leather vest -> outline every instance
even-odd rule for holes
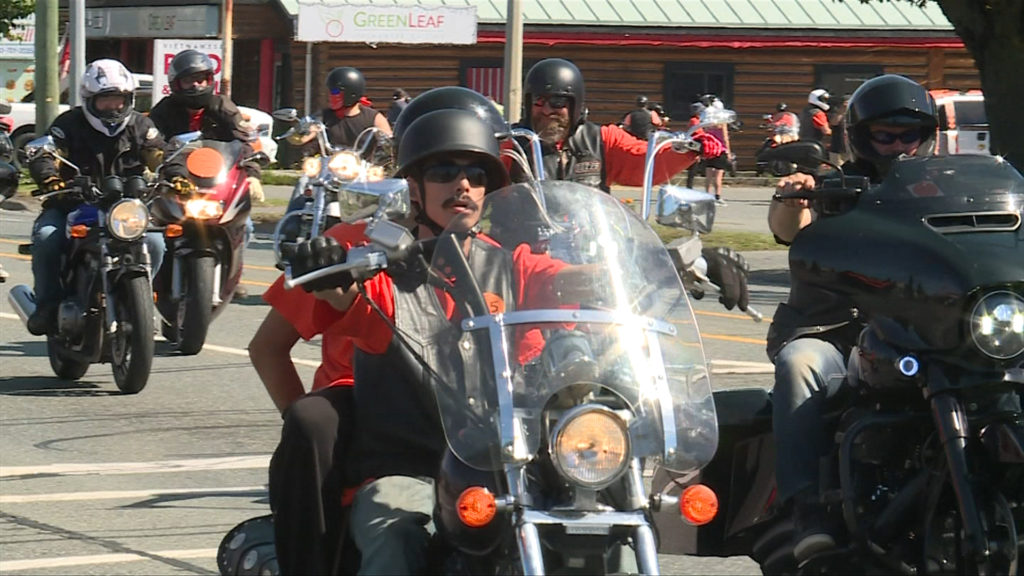
[[[435,477],[446,443],[431,375],[416,358],[422,358],[447,384],[446,389],[451,389],[451,382],[465,382],[464,372],[484,370],[492,362],[488,350],[471,344],[486,343],[486,332],[463,333],[446,317],[435,288],[423,282],[413,287],[394,288],[396,331],[412,350],[403,345],[396,334],[385,353],[376,355],[356,349],[354,366],[355,380],[356,430],[352,464],[362,479],[396,475]],[[474,240],[467,261],[488,303],[504,300],[506,310],[514,309],[515,288],[512,279],[511,253],[481,240]],[[455,322],[469,313],[457,306]],[[480,382],[480,378],[470,378],[471,382]],[[475,395],[478,390],[464,391]]]
[[[823,142],[824,132],[815,126],[812,118],[819,109],[809,105],[803,111],[800,118],[800,129],[799,134],[800,140],[811,140]]]
[[[598,188],[610,193],[610,188],[607,184],[604,162],[603,142],[599,125],[591,122],[583,122],[565,143],[561,151],[547,143],[542,144],[543,162],[547,179],[571,181]],[[531,149],[528,142],[520,139],[521,143],[532,163]],[[512,178],[517,179],[515,173]]]

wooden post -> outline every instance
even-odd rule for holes
[[[231,75],[233,54],[232,22],[233,16],[233,0],[222,0],[222,23],[223,55],[221,77],[221,86],[220,93],[230,98],[231,94]]]

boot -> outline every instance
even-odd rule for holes
[[[234,299],[238,300],[239,299],[243,299],[248,296],[248,292],[246,288],[242,285],[238,284],[234,290]]]
[[[38,306],[34,312],[30,315],[27,321],[26,326],[31,334],[37,336],[47,335],[56,331],[57,317],[58,310],[56,305],[52,304],[44,304]]]

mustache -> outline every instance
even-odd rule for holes
[[[443,209],[449,209],[458,204],[462,204],[468,207],[472,208],[476,208],[477,206],[475,202],[468,198],[460,195],[461,196],[456,196],[450,197],[443,201],[442,206]]]

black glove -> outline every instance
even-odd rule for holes
[[[46,194],[55,192],[59,192],[67,189],[67,183],[63,179],[56,175],[54,175],[45,179],[40,186],[41,192],[42,194]]]
[[[181,195],[189,195],[195,192],[197,188],[189,179],[182,176],[173,176],[168,182],[169,187],[177,193]]]
[[[707,275],[710,281],[718,285],[721,289],[721,294],[719,300],[729,311],[738,306],[741,311],[746,311],[749,303],[749,294],[747,280],[749,267],[742,255],[731,249],[723,247],[702,249],[702,255],[707,262],[708,268]]]
[[[346,261],[347,251],[333,238],[318,236],[307,242],[301,242],[295,247],[294,254],[290,259],[293,278]],[[354,283],[353,274],[349,271],[341,271],[303,284],[302,287],[306,292],[310,292],[340,288],[347,291]]]

